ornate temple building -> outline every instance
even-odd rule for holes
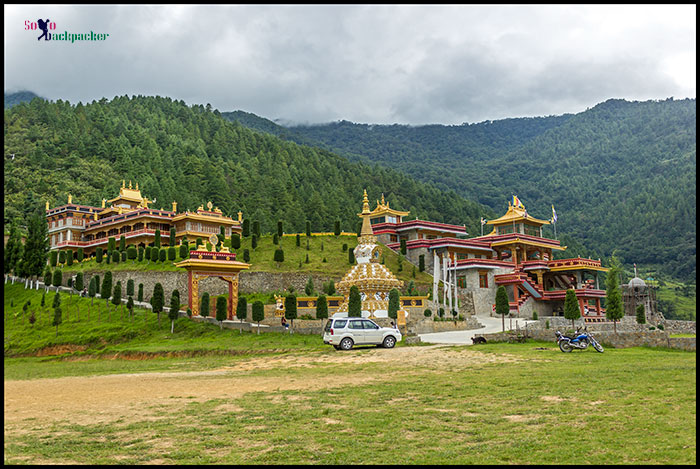
[[[621,285],[623,304],[626,316],[636,316],[636,310],[639,305],[644,305],[646,323],[656,325],[664,320],[663,314],[657,310],[657,306],[655,290],[653,286],[649,285],[642,279],[638,276],[636,263],[634,267],[635,276],[626,284]]]
[[[121,235],[125,237],[127,245],[146,246],[154,242],[156,230],[160,230],[162,246],[168,246],[171,226],[176,229],[176,245],[185,237],[191,241],[199,237],[206,241],[212,234],[220,233],[220,226],[224,227],[226,237],[230,237],[233,232],[241,233],[241,221],[242,213],[238,212],[238,221],[226,216],[209,202],[206,209],[202,205],[194,212],[177,212],[177,203],[172,201],[172,210],[149,208],[152,201],[142,196],[137,183],[135,188],[123,181],[118,197],[108,200],[103,199],[100,207],[74,204],[69,194],[67,204],[51,209],[46,203],[46,216],[49,229],[50,250],[74,250],[82,248],[86,256],[93,254],[98,246],[106,248],[110,236],[118,242]]]
[[[498,286],[505,285],[509,295],[511,312],[520,317],[531,317],[534,311],[540,316],[556,315],[562,312],[567,289],[576,290],[582,317],[592,321],[602,321],[605,315],[600,300],[605,297],[605,291],[600,288],[598,273],[607,271],[598,260],[578,258],[554,260],[553,252],[567,250],[559,241],[543,237],[543,227],[551,222],[530,216],[522,203],[514,196],[515,204],[510,203],[507,212],[499,218],[486,222],[494,228],[490,234],[466,239],[456,237],[457,226],[416,221],[416,236],[406,242],[407,251],[406,258],[418,265],[422,255],[427,272],[435,272],[434,297],[438,296],[437,283],[439,277],[447,286],[442,295],[446,311],[452,308],[452,297],[462,305],[468,305],[471,312],[485,313],[492,310]],[[378,202],[377,209],[370,213],[378,215],[388,213],[388,207]],[[400,241],[386,244],[393,250],[400,250]],[[431,224],[436,226],[432,233],[426,229]],[[408,227],[397,219],[396,226]],[[395,211],[405,217],[408,213]],[[467,234],[463,228],[459,234]],[[385,227],[376,223],[374,227]]]

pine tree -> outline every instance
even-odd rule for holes
[[[116,250],[116,241],[114,237],[109,237],[108,240],[108,246],[107,250],[111,253],[111,252]]]
[[[153,293],[150,301],[152,307],[152,311],[157,314],[158,323],[160,326],[160,314],[163,310],[164,302],[164,291],[161,283],[156,283],[154,287]]]
[[[200,315],[204,317],[208,317],[210,312],[210,299],[209,294],[208,292],[204,292],[201,297],[200,306]]]
[[[189,250],[188,251],[188,246],[185,244],[181,244],[179,247],[179,255],[181,259],[185,259],[188,258]]]
[[[137,250],[135,246],[131,245],[127,248],[126,254],[128,259],[132,260],[132,264],[133,264],[137,257]]]
[[[243,220],[242,225],[242,237],[246,238],[250,236],[250,220],[247,218]]]
[[[407,253],[406,239],[401,239],[400,242],[400,250],[401,254],[405,256]]]
[[[126,250],[126,240],[125,235],[122,234],[120,238],[119,251],[122,252]]]
[[[389,297],[388,308],[387,313],[389,317],[395,320],[397,319],[397,313],[400,308],[400,296],[399,291],[394,287],[389,293]]]
[[[636,320],[638,324],[645,324],[646,322],[645,308],[643,304],[641,304],[637,306],[636,311]]]
[[[103,262],[103,256],[104,255],[102,247],[97,247],[96,250],[96,261],[98,264]]]
[[[62,273],[61,269],[55,269],[53,273],[52,285],[58,287],[62,286]]]
[[[222,296],[218,296],[216,302],[216,315],[215,317],[218,322],[219,320],[220,329],[224,328],[223,327],[223,320],[227,320],[227,304],[226,297]],[[239,334],[242,328],[243,327],[239,328]],[[239,303],[240,305],[240,298]]]
[[[104,275],[100,289],[103,300],[104,298],[107,303],[112,292],[112,271],[107,271]]]
[[[619,285],[619,277],[621,270],[621,266],[614,253],[610,259],[610,267],[607,273],[606,284],[606,301],[605,305],[606,309],[606,319],[613,321],[615,334],[616,332],[616,322],[624,317],[624,312],[621,293]]]
[[[143,289],[144,287],[142,283],[139,283],[138,290],[137,299],[139,302],[143,302]]]
[[[175,333],[174,332],[174,321],[178,318],[179,314],[180,302],[179,292],[176,288],[171,294],[170,309],[168,315],[171,322],[171,334]]]
[[[116,313],[116,309],[121,303],[122,286],[120,281],[117,281],[116,285],[114,286],[111,301],[112,303],[115,307],[115,311]]]
[[[299,247],[300,247],[300,235],[298,232],[296,235],[296,246]]]
[[[58,258],[58,254],[56,250],[50,252],[50,258],[49,256],[50,261],[50,265],[53,269],[57,266]],[[96,249],[101,250],[99,247]],[[101,262],[101,258],[100,260],[97,262]]]
[[[84,288],[84,277],[83,272],[78,272],[76,275],[76,279],[75,284],[74,286],[77,291],[81,292]]]
[[[277,262],[278,267],[280,263],[284,262],[284,251],[280,248],[279,248],[275,250],[274,257],[274,261]]]
[[[355,263],[355,261],[354,250],[350,249],[348,251],[348,261],[350,265],[354,265]]]
[[[573,322],[581,317],[577,296],[574,289],[568,289],[566,293],[564,305],[564,317],[567,319],[572,321],[572,329],[576,328]]]
[[[259,334],[260,330],[260,321],[264,320],[264,304],[260,301],[254,301],[252,308],[252,320],[258,323],[258,329],[257,333]]]
[[[362,317],[362,302],[360,293],[358,287],[354,284],[350,289],[349,293],[348,306],[348,317]]]
[[[243,254],[243,259],[246,263],[250,262],[250,254],[248,249],[244,249]]]
[[[161,233],[160,229],[156,229],[155,232],[154,247],[160,249],[161,245]]]
[[[502,322],[503,330],[505,333],[505,317],[510,311],[509,301],[507,292],[505,286],[501,285],[497,289],[495,301],[496,307],[496,314],[503,316],[502,317]]]
[[[10,227],[10,232],[8,240],[4,250],[4,273],[14,273],[17,271],[17,267],[21,259],[23,247],[21,242],[21,238],[14,222]]]
[[[238,300],[236,311],[236,316],[241,322],[246,319],[247,315],[247,299],[241,296]],[[242,331],[242,327],[240,327],[238,332]],[[226,308],[224,304],[224,316]]]
[[[251,241],[251,246],[254,251],[257,247],[258,243],[258,239],[256,235],[253,235]]]
[[[135,284],[133,279],[129,279],[127,280],[126,295],[129,296],[133,296],[134,294],[134,286]]]
[[[306,233],[307,239],[310,238],[311,234],[311,224],[309,220],[306,220]]]
[[[335,236],[339,236],[341,232],[340,225],[340,220],[336,220],[335,223],[334,230],[334,234]]]
[[[66,252],[65,250],[61,250],[60,252],[59,250],[59,264],[64,265],[66,264]]]
[[[239,249],[241,245],[241,239],[239,234],[234,232],[231,237],[231,247],[234,249]]]
[[[49,266],[47,266],[45,271],[44,272],[44,285],[48,287],[52,282],[52,274],[51,270]]]
[[[168,260],[173,261],[176,259],[176,248],[173,246],[171,246],[167,248],[167,256]]]
[[[317,298],[316,311],[316,319],[328,319],[328,305],[326,296],[322,294]]]
[[[285,297],[284,305],[285,307],[285,318],[291,321],[291,325],[290,334],[293,329],[293,321],[297,316],[297,303],[296,296],[291,293]]]
[[[170,247],[174,247],[176,244],[176,231],[175,227],[171,227],[170,229],[169,236],[169,245]]]
[[[77,257],[76,257],[78,262],[83,262],[84,258],[84,251],[82,247],[79,247],[77,251]]]
[[[256,220],[252,222],[252,233],[258,238],[260,238],[261,233],[260,228],[260,222]]]
[[[277,224],[277,234],[280,239],[283,237],[283,225],[282,221],[278,221]]]
[[[312,276],[309,276],[307,283],[305,287],[305,292],[307,296],[310,296],[314,294],[314,285]]]

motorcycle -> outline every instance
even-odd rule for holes
[[[589,343],[593,346],[594,349],[600,353],[605,352],[601,344],[594,338],[592,334],[587,331],[587,327],[585,327],[583,333],[580,333],[580,328],[576,328],[575,337],[570,337],[563,335],[560,331],[556,331],[557,343],[562,352],[568,353],[575,349],[584,350],[588,347]]]

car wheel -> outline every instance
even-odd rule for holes
[[[396,340],[394,336],[388,336],[384,339],[383,343],[383,347],[386,348],[393,348],[396,343]]]
[[[347,337],[343,339],[342,339],[339,345],[342,350],[350,350],[353,346],[354,345],[353,340]]]

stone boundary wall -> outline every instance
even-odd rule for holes
[[[624,348],[644,346],[655,347],[663,347],[696,352],[696,338],[670,338],[668,332],[655,330],[654,331],[636,332],[598,332],[594,334],[595,338],[605,347],[620,348]],[[534,340],[556,343],[555,330],[535,329],[531,331],[528,327],[527,335]],[[510,334],[496,333],[491,334],[478,334],[490,342],[507,342]],[[521,329],[521,333],[525,334],[525,329]]]
[[[685,333],[692,334],[696,334],[696,321],[667,320],[661,323],[664,325],[664,331],[673,334]],[[545,329],[547,320],[549,323],[549,328],[555,330],[571,330],[571,321],[558,316],[556,317],[545,317],[538,319],[538,323],[530,323],[528,327],[534,329]],[[622,320],[617,322],[616,328],[618,332],[653,332],[648,329],[653,326],[658,327],[651,324],[638,324],[634,317],[624,316]],[[601,332],[614,331],[615,327],[612,322],[598,323],[586,323],[581,319],[574,321],[576,327],[583,327],[587,326],[589,331],[593,332],[597,331]]]

